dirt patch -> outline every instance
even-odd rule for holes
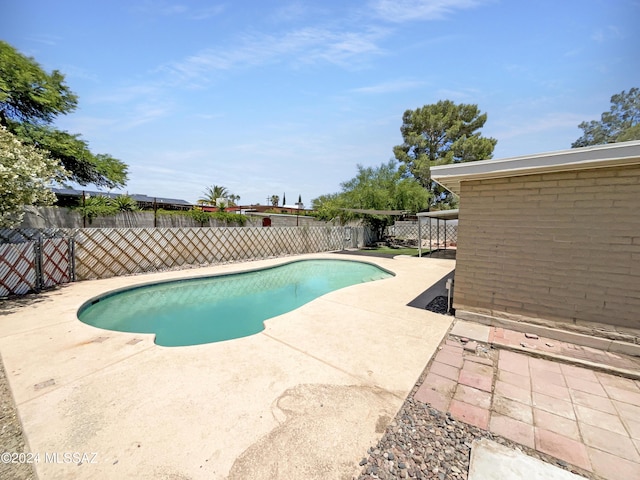
[[[33,480],[36,478],[31,464],[27,463],[21,463],[20,460],[24,460],[24,455],[20,456],[19,454],[24,454],[29,452],[25,441],[21,424],[17,415],[17,410],[10,390],[2,361],[0,360],[0,455],[3,455],[0,464],[0,478],[4,479],[21,480]],[[5,461],[7,454],[16,454],[10,457],[10,462]],[[11,463],[14,459],[16,463]]]
[[[0,315],[2,316],[12,314],[26,307],[32,306],[41,303],[51,301],[47,297],[40,294],[32,293],[26,295],[5,297],[0,297]]]
[[[387,391],[373,387],[352,385],[348,386],[316,384],[307,384],[297,386],[284,392],[274,404],[274,417],[285,419],[268,434],[249,447],[235,462],[230,471],[229,480],[289,478],[320,479],[340,479],[351,480],[360,468],[353,461],[366,446],[367,439],[377,438],[395,412],[391,407],[396,401]]]

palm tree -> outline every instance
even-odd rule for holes
[[[204,197],[198,199],[197,203],[203,205],[217,205],[217,199],[222,198],[226,198],[230,196],[230,194],[227,188],[223,186],[215,185],[211,185],[213,186],[207,187],[204,193]]]
[[[237,206],[238,203],[240,199],[240,196],[238,195],[232,194],[228,194],[227,197],[229,201],[229,206]]]
[[[116,213],[124,213],[126,214],[121,216],[122,220],[126,226],[133,227],[135,222],[131,216],[127,214],[130,212],[136,212],[140,210],[137,203],[131,196],[127,195],[120,195],[114,198],[110,198],[108,202],[109,206],[114,209]]]
[[[279,196],[277,195],[272,195],[270,198],[271,205],[275,207],[278,206],[279,202]]]
[[[105,196],[100,195],[98,196],[92,196],[85,199],[84,198],[81,206],[76,207],[76,210],[80,212],[84,219],[88,219],[90,226],[93,220],[99,216],[108,216],[117,214],[117,209],[113,204],[111,199]]]
[[[120,195],[116,197],[109,200],[109,204],[113,207],[119,212],[132,212],[140,210],[137,203],[131,196],[127,195]]]

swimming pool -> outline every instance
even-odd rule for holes
[[[392,277],[392,273],[370,263],[346,260],[317,259],[292,261],[278,266],[238,273],[207,277],[169,281],[114,291],[85,302],[78,311],[78,318],[84,323],[101,328],[124,332],[156,334],[155,343],[164,346],[187,346],[221,341],[248,336],[263,331],[265,320],[293,310],[326,293],[352,285]]]

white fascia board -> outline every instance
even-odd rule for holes
[[[511,158],[481,161],[439,166],[430,168],[432,179],[454,193],[459,194],[461,181],[478,180],[554,172],[640,164],[640,141],[632,141],[565,150]]]

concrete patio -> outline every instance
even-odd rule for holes
[[[110,290],[169,278],[175,279],[259,268],[287,262],[289,258],[76,283],[43,294],[26,306],[5,304],[0,321],[0,351],[30,451],[42,455],[34,467],[39,479],[86,478],[190,478],[195,479],[350,478],[359,472],[358,461],[365,450],[379,439],[450,327],[452,318],[406,306],[411,300],[454,268],[454,261],[402,258],[366,260],[396,273],[394,278],[349,287],[326,295],[294,311],[267,321],[265,331],[249,337],[205,345],[166,348],[154,345],[152,336],[108,331],[85,325],[76,319],[76,311],[85,300]],[[88,453],[91,460],[81,464],[45,461],[45,454]],[[300,258],[337,258],[329,254],[296,256]]]
[[[441,411],[450,413],[453,417],[565,462],[586,474],[591,473],[608,480],[640,478],[640,359],[531,335],[457,320],[449,336],[430,364],[427,376],[413,397]],[[473,478],[508,478],[484,475]]]

